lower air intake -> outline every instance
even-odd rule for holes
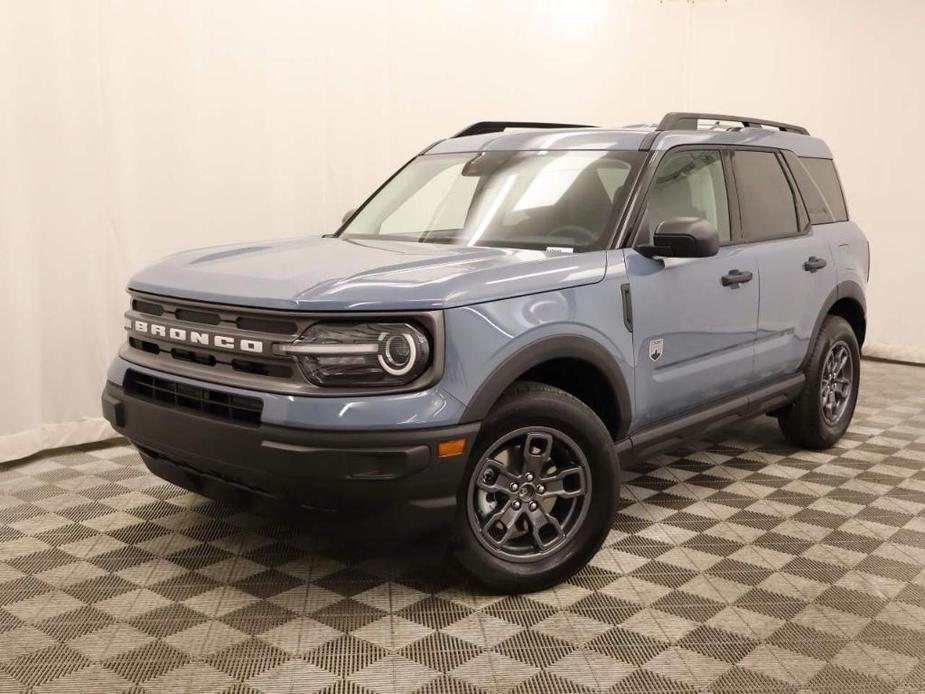
[[[175,408],[193,411],[209,416],[249,425],[256,425],[260,423],[263,403],[260,399],[223,392],[182,383],[128,369],[124,377],[123,386],[126,392],[141,398]]]

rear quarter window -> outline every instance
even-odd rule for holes
[[[805,168],[831,212],[831,219],[826,221],[842,222],[849,220],[842,188],[832,159],[801,157],[799,159]],[[812,220],[814,224],[823,222],[817,222]]]
[[[792,174],[803,202],[811,224],[822,224],[835,222],[832,212],[819,187],[798,157],[790,151],[783,151],[783,155]]]

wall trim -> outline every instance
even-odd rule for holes
[[[92,417],[70,422],[48,424],[41,427],[7,435],[0,436],[0,463],[9,462],[30,456],[41,451],[102,441],[115,438],[120,436],[103,417]]]
[[[886,344],[873,342],[874,343],[865,342],[863,349],[863,357],[893,362],[899,362],[920,365],[925,365],[925,347]]]

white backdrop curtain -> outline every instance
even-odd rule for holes
[[[0,0],[0,461],[15,459],[45,448],[97,440],[112,434],[99,415],[99,396],[108,362],[123,338],[124,285],[132,270],[180,249],[261,238],[327,232],[382,179],[420,148],[479,119],[556,120],[614,125],[655,120],[668,110],[699,109],[746,113],[802,123],[827,138],[836,153],[852,215],[866,228],[874,248],[869,349],[925,361],[925,321],[917,304],[923,293],[921,211],[923,141],[910,126],[924,122],[925,96],[918,72],[925,60],[917,32],[925,23],[925,4],[913,0],[800,2],[594,0],[247,1]]]

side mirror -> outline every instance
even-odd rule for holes
[[[717,254],[719,249],[719,237],[716,229],[708,220],[695,217],[678,217],[662,221],[657,227],[653,235],[653,243],[637,246],[636,250],[641,254],[650,258],[657,256],[666,257],[709,257]]]
[[[347,211],[343,216],[341,220],[343,224],[347,223],[354,215],[357,211],[358,208],[352,208]]]

